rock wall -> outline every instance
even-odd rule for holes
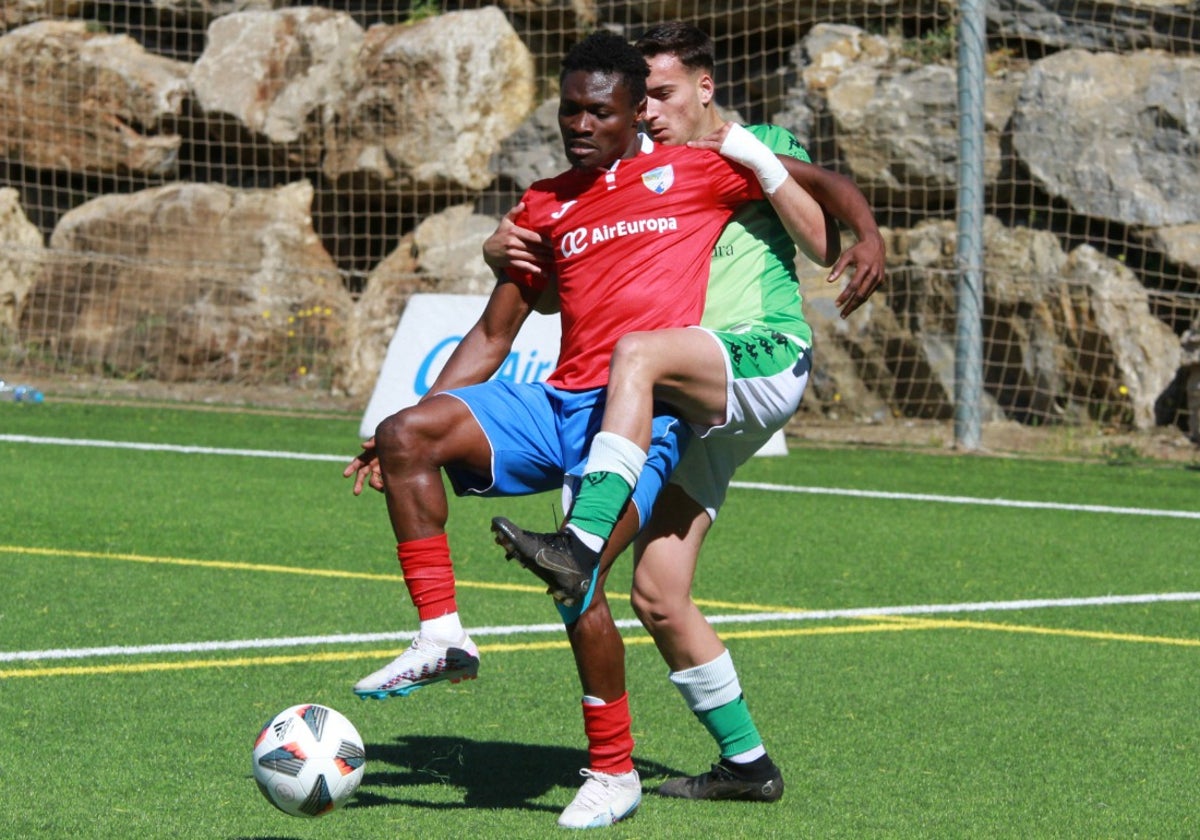
[[[327,7],[293,5],[282,0],[109,2],[84,7],[60,0],[6,0],[0,7],[0,258],[0,356],[6,363],[169,380],[285,381],[330,389],[364,402],[406,298],[416,290],[484,291],[491,284],[478,245],[529,182],[564,168],[553,97],[560,52],[582,33],[599,24],[636,36],[647,24],[674,16],[694,20],[717,37],[723,97],[753,116],[789,127],[821,162],[854,177],[876,209],[889,241],[889,284],[849,322],[837,318],[822,272],[801,266],[820,361],[804,410],[874,421],[901,416],[946,418],[952,414],[958,97],[953,47],[954,4],[944,0],[860,0],[843,4],[774,0],[738,5],[709,2],[555,0],[443,3],[444,13],[425,16],[429,4],[354,2]],[[1178,337],[1200,329],[1200,13],[1193,3],[1146,0],[1066,3],[990,0],[985,100],[986,256],[984,313],[986,416],[1032,423],[1098,421],[1137,426],[1187,421],[1182,405],[1192,364]]]

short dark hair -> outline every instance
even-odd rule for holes
[[[711,75],[715,67],[715,48],[713,40],[707,33],[695,26],[681,21],[669,21],[650,28],[635,42],[635,46],[646,60],[667,53],[675,55],[684,66],[693,70],[703,70]]]
[[[560,83],[568,73],[579,71],[621,76],[630,95],[632,104],[635,108],[646,98],[646,81],[649,71],[644,58],[638,50],[621,36],[606,30],[597,30],[575,44],[564,57],[560,74]]]

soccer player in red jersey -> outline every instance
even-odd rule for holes
[[[618,36],[599,31],[570,50],[562,68],[559,123],[571,170],[529,189],[521,224],[546,236],[553,247],[564,328],[558,366],[546,384],[486,381],[499,367],[546,284],[542,275],[514,270],[499,278],[483,314],[458,347],[423,400],[385,419],[344,471],[359,494],[366,482],[383,491],[404,576],[421,628],[410,649],[354,686],[361,697],[402,696],[432,682],[475,678],[479,663],[478,650],[465,631],[458,614],[446,526],[448,512],[442,470],[458,494],[515,495],[561,488],[566,475],[581,471],[587,445],[601,423],[608,360],[618,339],[626,332],[693,325],[700,320],[712,246],[735,207],[767,195],[795,234],[820,251],[826,241],[823,212],[769,153],[755,157],[742,146],[733,151],[756,168],[753,172],[710,152],[684,148],[669,149],[643,140],[636,131],[644,108],[647,67],[639,52]],[[583,715],[591,746],[585,784],[558,821],[569,828],[608,824],[633,813],[640,801],[640,782],[632,763],[626,697]],[[671,415],[656,416],[649,457],[632,501],[646,512],[678,460],[687,430]],[[623,738],[604,737],[609,731],[627,733]]]
[[[492,521],[497,540],[510,553],[557,576],[552,593],[592,585],[592,568],[602,568],[588,609],[570,613],[561,607],[586,693],[597,704],[624,695],[623,649],[602,590],[605,571],[641,526],[625,505],[629,487],[635,486],[653,399],[669,403],[698,435],[656,503],[650,522],[639,534],[634,553],[632,605],[670,667],[670,679],[717,744],[721,755],[710,771],[664,782],[660,794],[697,799],[777,800],[783,793],[783,775],[768,754],[752,719],[729,652],[691,599],[692,579],[701,545],[720,507],[732,472],[794,414],[808,380],[811,328],[804,322],[794,263],[795,247],[772,213],[762,202],[739,209],[715,248],[702,327],[625,334],[612,358],[603,429],[593,440],[584,479],[568,513],[568,524],[552,535],[525,531],[502,517]],[[676,20],[653,27],[636,42],[650,66],[646,130],[666,145],[706,139],[724,124],[713,99],[714,46],[710,38],[696,27]],[[778,126],[750,126],[788,162],[788,169],[832,214],[852,227],[858,243],[840,258],[830,274],[830,283],[852,264],[857,270],[836,302],[844,318],[872,294],[884,277],[883,241],[866,200],[848,179],[807,163],[807,155],[794,137]],[[484,248],[489,264],[534,266],[548,259],[538,234],[516,226],[516,212],[509,214]]]

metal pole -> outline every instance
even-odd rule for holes
[[[959,6],[958,50],[959,162],[956,265],[958,270],[955,375],[955,444],[961,450],[979,449],[981,434],[982,363],[984,120],[984,56],[986,43],[985,0],[963,0]]]

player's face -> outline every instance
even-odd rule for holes
[[[566,75],[562,81],[558,119],[567,159],[573,167],[586,169],[607,167],[620,158],[636,153],[638,124],[642,116],[642,103],[633,103],[629,92],[620,75],[581,71],[574,71]]]
[[[684,66],[673,53],[663,53],[647,59],[650,72],[647,84],[646,128],[655,141],[667,145],[677,145],[700,138],[704,134],[706,112],[705,107],[713,97],[713,77],[701,70],[692,70]]]

